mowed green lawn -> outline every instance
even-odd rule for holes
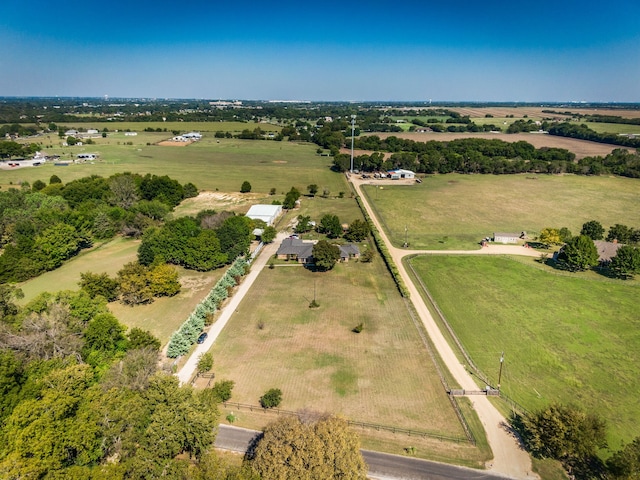
[[[216,378],[234,380],[233,401],[257,405],[260,396],[269,388],[280,388],[283,393],[282,409],[295,410],[306,408],[314,411],[339,413],[353,420],[412,429],[465,438],[462,429],[454,413],[434,367],[402,300],[387,273],[381,260],[377,258],[371,265],[353,262],[336,266],[331,272],[313,273],[300,266],[282,266],[264,270],[212,348]],[[308,308],[315,295],[320,306],[317,310]],[[359,323],[364,323],[364,330],[358,334],[351,331]]]
[[[617,177],[592,177],[569,175],[558,176],[525,174],[519,175],[471,175],[449,174],[426,177],[421,184],[382,186],[365,185],[364,190],[382,220],[384,227],[396,247],[404,243],[406,226],[411,248],[443,249],[477,248],[480,240],[497,232],[527,232],[533,237],[546,227],[568,227],[574,234],[578,234],[583,224],[590,220],[598,220],[606,229],[617,222],[636,228],[640,227],[640,182],[636,179]]]
[[[325,187],[335,196],[341,191],[349,192],[344,175],[330,171],[331,158],[316,155],[316,145],[272,141],[228,139],[215,139],[210,133],[200,141],[187,146],[146,145],[167,138],[167,134],[145,133],[134,137],[109,137],[105,139],[96,139],[96,144],[79,147],[58,147],[46,148],[47,152],[59,154],[68,159],[82,152],[98,153],[100,157],[96,162],[60,167],[49,163],[42,166],[0,171],[0,186],[5,189],[25,181],[32,183],[38,178],[48,184],[51,175],[56,174],[62,179],[63,183],[91,175],[109,176],[115,173],[128,171],[143,174],[169,175],[182,183],[193,182],[199,189],[238,192],[244,179],[252,184],[252,192],[268,194],[271,188],[276,188],[278,193],[285,192],[294,186],[304,193],[308,184],[318,184],[321,192]],[[134,145],[125,145],[130,141]]]
[[[482,371],[497,383],[500,355],[504,350],[505,358],[501,384],[503,392],[528,409],[535,410],[555,401],[578,405],[605,418],[608,422],[610,446],[615,451],[622,441],[629,442],[640,433],[640,408],[638,380],[640,376],[640,283],[582,278],[558,274],[549,268],[530,265],[504,257],[434,256],[420,256],[410,260],[471,357]]]
[[[22,283],[20,287],[26,296],[20,302],[24,304],[31,300],[39,294],[46,291],[51,292],[66,290],[78,290],[81,272],[106,273],[112,277],[128,262],[137,261],[137,251],[140,241],[125,239],[118,237],[113,240],[84,251],[55,270],[46,273]]]

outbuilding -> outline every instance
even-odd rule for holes
[[[257,205],[252,205],[246,215],[248,217],[255,220],[256,219],[263,220],[268,226],[272,226],[277,218],[282,212],[282,205],[273,205],[259,204]]]
[[[497,243],[510,244],[516,244],[523,240],[527,238],[526,232],[522,232],[518,233],[493,233],[493,242]]]
[[[393,169],[395,170],[390,170],[387,172],[387,176],[393,180],[398,179],[411,179],[415,178],[415,172],[409,170],[401,169]]]

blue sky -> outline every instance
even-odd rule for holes
[[[86,96],[288,100],[407,101],[547,101],[640,102],[640,3],[636,0],[597,2],[590,0],[486,1],[335,1],[221,2],[197,0],[165,3],[157,0],[67,1],[33,0],[18,7],[16,2],[2,8],[0,19],[0,96]]]

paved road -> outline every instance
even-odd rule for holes
[[[273,242],[264,246],[262,251],[251,265],[251,272],[243,278],[242,281],[231,297],[221,310],[220,314],[215,322],[208,331],[208,336],[203,344],[198,344],[185,364],[176,374],[183,385],[191,381],[196,371],[199,356],[204,353],[208,352],[217,338],[264,267],[268,261],[275,253],[281,242],[288,235],[284,232],[280,232]]]
[[[486,432],[488,441],[494,455],[493,461],[487,463],[487,468],[496,474],[519,479],[538,478],[532,471],[530,456],[522,448],[505,419],[485,396],[477,396],[469,398]],[[394,247],[390,241],[360,188],[364,182],[352,175],[350,179],[370,217],[376,226],[392,257],[404,282],[409,290],[411,300],[441,358],[455,379],[463,389],[470,390],[485,386],[476,384],[474,379],[460,362],[443,335],[408,273],[402,262],[404,256],[414,253],[437,253],[415,250],[408,251]],[[503,254],[507,253],[531,255],[539,255],[534,250],[521,247],[503,246],[494,246],[472,251],[478,254]],[[438,251],[439,254],[454,253]]]
[[[379,480],[449,480],[453,479],[460,480],[504,480],[505,477],[488,472],[407,457],[365,450],[361,450],[368,467],[368,478]],[[225,425],[220,425],[215,444],[216,448],[245,453],[250,443],[262,432]]]

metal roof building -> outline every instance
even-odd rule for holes
[[[246,214],[246,216],[252,219],[256,219],[263,220],[269,226],[273,225],[276,219],[282,212],[282,205],[263,205],[259,204],[251,206],[249,210]]]

